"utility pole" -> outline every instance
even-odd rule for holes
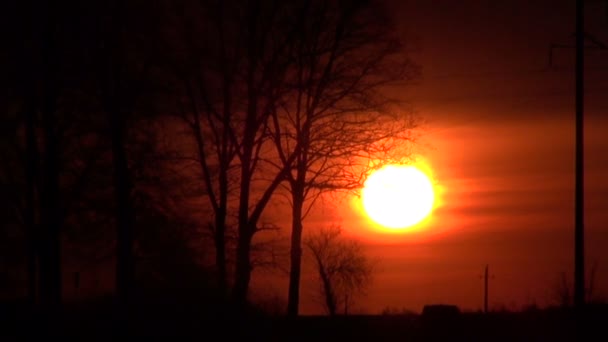
[[[488,314],[488,277],[489,265],[487,265],[485,266],[484,275],[484,313]]]
[[[606,45],[584,31],[584,4],[585,0],[576,0],[575,23],[575,136],[575,168],[574,221],[574,296],[573,300],[575,307],[579,308],[585,305],[585,269],[584,236],[584,118],[584,53],[585,49],[599,49],[604,50],[608,48]],[[552,50],[555,48],[571,48],[571,46],[559,44],[552,44],[550,48],[549,59],[550,67],[553,63],[553,54]],[[584,46],[587,39],[592,45]]]
[[[484,314],[489,312],[488,304],[489,292],[489,279],[494,277],[489,274],[489,266],[490,265],[486,264],[484,269],[484,273],[481,277],[483,278],[484,284],[484,295],[483,293],[484,298],[483,303],[484,301],[483,308]]]
[[[584,0],[576,0],[576,20],[575,47],[576,51],[575,80],[575,108],[576,112],[575,129],[575,216],[575,233],[574,240],[575,244],[574,248],[575,252],[574,273],[574,303],[577,308],[584,306],[585,300],[584,239],[584,147],[584,128],[583,130],[584,122],[583,118],[584,110],[584,42],[585,38],[584,27]]]
[[[574,306],[581,309],[585,304],[585,263],[584,240],[584,50],[591,49],[607,50],[608,46],[591,35],[584,31],[584,20],[585,0],[576,0],[575,23],[575,132],[575,215],[574,223],[575,223],[574,246]],[[549,54],[549,65],[553,66],[553,48],[572,48],[568,45],[558,44],[551,44]],[[606,13],[608,16],[608,1],[604,0]],[[586,41],[590,42],[593,45],[585,46]]]

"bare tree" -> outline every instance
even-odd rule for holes
[[[97,3],[99,15],[95,17],[98,23],[99,46],[96,52],[99,56],[97,64],[100,106],[106,119],[111,143],[116,226],[116,286],[118,298],[125,305],[132,296],[134,283],[135,265],[134,246],[136,217],[133,200],[134,178],[132,171],[134,156],[130,158],[128,149],[130,130],[129,124],[134,123],[139,110],[150,115],[149,108],[142,110],[138,106],[142,100],[144,91],[149,91],[152,86],[149,78],[150,51],[142,51],[143,46],[149,43],[142,32],[150,29],[148,19],[151,15],[151,8],[143,6],[147,3],[136,0],[124,1],[111,0]]]
[[[11,181],[14,191],[11,206],[15,207],[18,220],[25,228],[27,247],[28,296],[31,304],[35,304],[38,296],[42,305],[50,310],[61,305],[64,239],[70,224],[68,220],[74,205],[78,201],[98,154],[89,153],[95,149],[89,135],[93,131],[98,131],[99,125],[92,124],[90,111],[81,112],[87,97],[83,96],[89,80],[82,53],[84,46],[71,34],[74,23],[60,4],[45,2],[41,11],[32,11],[26,3],[17,18],[23,18],[24,24],[17,34],[23,41],[13,51],[15,59],[9,64],[21,81],[17,82],[11,100],[17,114],[16,120],[6,127],[14,138],[14,152],[19,154],[11,158],[11,163],[21,159],[17,157],[23,153],[23,175],[15,174],[19,167],[16,163],[11,165],[12,170],[2,168],[0,172]],[[75,12],[81,7],[74,7]],[[8,123],[3,121],[3,128]]]
[[[587,302],[590,303],[596,300],[596,296],[597,294],[595,292],[596,288],[595,287],[596,275],[598,264],[597,260],[595,260],[592,265],[591,268],[589,276],[588,285],[586,289]]]
[[[573,305],[574,289],[568,277],[566,272],[561,272],[553,284],[551,295],[554,302],[561,307],[569,307]],[[598,264],[595,260],[590,267],[590,272],[585,291],[586,302],[591,303],[598,300],[598,296],[595,292],[595,287],[596,275]]]
[[[40,143],[39,87],[41,71],[41,50],[42,32],[47,28],[41,14],[35,15],[22,7],[18,9],[16,17],[22,18],[21,25],[15,25],[19,33],[14,35],[15,39],[12,45],[6,49],[13,54],[6,54],[7,59],[2,63],[5,67],[2,71],[7,77],[5,86],[7,90],[2,98],[2,142],[1,153],[4,161],[0,172],[3,185],[13,189],[13,194],[7,189],[3,189],[6,198],[5,206],[9,208],[16,208],[15,212],[21,216],[25,230],[25,242],[27,273],[27,290],[29,304],[33,305],[37,302],[38,254],[38,232],[40,207],[38,201],[38,197],[40,190],[40,172],[41,166]],[[19,139],[18,126],[23,122],[25,139]],[[11,105],[17,104],[18,112],[12,118],[9,114]],[[25,175],[25,186],[19,187],[21,183],[17,180],[21,174]],[[25,160],[21,163],[13,163],[20,159],[16,155],[25,155]],[[24,194],[25,200],[21,202],[18,193]],[[26,25],[35,29],[27,30],[23,29]],[[24,140],[23,144],[19,144],[20,140]],[[25,145],[25,149],[18,146]]]
[[[366,257],[360,244],[355,240],[346,239],[341,236],[341,228],[336,226],[322,229],[306,238],[305,243],[313,257],[319,280],[319,292],[322,297],[327,312],[332,316],[336,315],[340,305],[344,304],[347,313],[347,307],[354,297],[363,293],[371,283],[373,270],[372,262]]]
[[[354,2],[343,3],[308,1],[303,8],[306,20],[294,46],[294,62],[287,81],[288,93],[274,109],[272,132],[280,162],[278,169],[290,167],[287,155],[297,154],[286,181],[292,209],[290,271],[287,313],[291,316],[298,315],[303,221],[321,194],[328,191],[344,190],[348,191],[360,188],[370,168],[378,167],[377,162],[398,162],[409,155],[401,149],[412,141],[412,129],[416,126],[412,116],[400,112],[398,104],[387,96],[386,87],[400,85],[415,77],[417,69],[403,52],[402,45],[397,38],[383,9],[370,3]]]
[[[556,280],[553,287],[553,293],[552,295],[559,306],[564,307],[569,307],[572,303],[572,289],[569,282],[565,272],[561,272],[559,276]]]
[[[46,26],[42,40],[42,73],[41,118],[44,146],[41,156],[45,170],[43,175],[40,198],[41,208],[40,215],[41,219],[40,240],[40,297],[43,307],[54,311],[60,306],[62,293],[61,270],[61,244],[60,240],[61,224],[59,201],[60,192],[59,185],[59,137],[57,127],[57,102],[59,85],[58,80],[59,63],[58,30],[59,8],[55,4],[51,4],[42,11],[48,15],[43,19]]]
[[[293,61],[293,48],[297,35],[303,28],[305,13],[301,11],[301,4],[258,1],[249,1],[244,19],[246,24],[245,83],[246,105],[239,143],[238,155],[240,163],[240,177],[238,219],[238,237],[235,273],[234,296],[237,302],[242,303],[246,301],[252,267],[250,258],[253,235],[259,231],[258,223],[264,210],[278,186],[283,182],[297,155],[297,151],[284,157],[287,162],[275,172],[261,182],[256,181],[255,174],[260,172],[260,164],[265,160],[263,147],[268,140],[268,128],[271,115],[285,91],[284,84]],[[253,197],[254,186],[259,188],[260,197]]]
[[[233,216],[238,234],[237,239],[233,295],[239,303],[246,299],[252,265],[251,256],[253,235],[260,231],[260,218],[275,191],[286,179],[292,194],[294,224],[290,305],[297,314],[301,241],[301,221],[320,193],[337,189],[353,190],[359,186],[371,159],[410,138],[411,123],[390,110],[391,101],[383,93],[383,87],[408,79],[412,70],[410,61],[399,54],[400,46],[390,33],[385,18],[371,6],[302,0],[290,2],[273,2],[269,1],[185,2],[173,6],[178,20],[166,31],[174,53],[171,61],[179,87],[180,116],[187,125],[194,142],[193,147],[213,218],[211,224],[216,244],[216,264],[221,283],[226,276],[226,221]]]
[[[227,253],[226,248],[230,214],[231,200],[236,190],[238,166],[236,162],[238,144],[235,137],[235,126],[239,125],[239,113],[242,106],[233,99],[239,97],[240,90],[235,83],[243,58],[242,38],[239,34],[239,24],[233,14],[236,10],[231,2],[193,2],[171,3],[171,11],[175,16],[169,25],[177,30],[177,37],[167,36],[168,43],[179,45],[171,49],[182,52],[172,57],[171,66],[174,72],[177,84],[182,93],[178,97],[178,117],[184,122],[193,141],[194,161],[202,179],[204,195],[208,202],[212,218],[207,224],[212,233],[215,249],[215,264],[219,288],[224,294],[227,290]]]
[[[176,56],[177,78],[185,96],[180,96],[181,116],[187,124],[195,142],[194,147],[214,220],[212,224],[216,242],[216,263],[220,279],[225,285],[225,263],[226,223],[232,212],[238,234],[237,239],[233,295],[236,301],[242,303],[246,301],[252,267],[251,257],[253,236],[260,231],[259,222],[263,211],[291,166],[291,162],[273,173],[261,170],[261,166],[268,157],[265,147],[269,141],[268,126],[272,109],[286,90],[285,81],[288,67],[292,62],[292,44],[304,16],[292,3],[259,1],[235,1],[219,2],[188,3],[184,8],[177,8],[183,27],[178,48],[184,51]],[[295,152],[285,157],[293,162]]]
[[[117,254],[116,273],[116,288],[119,301],[123,305],[128,302],[132,292],[134,272],[134,258],[133,247],[135,218],[131,196],[132,186],[132,177],[129,170],[126,146],[127,125],[126,116],[129,111],[127,103],[132,100],[126,93],[121,79],[125,61],[124,34],[125,12],[124,3],[116,1],[111,1],[103,9],[109,20],[102,22],[103,36],[102,40],[104,44],[102,68],[105,72],[101,77],[101,102],[110,127],[112,152],[114,189],[116,205],[116,250]]]

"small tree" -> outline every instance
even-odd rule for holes
[[[574,289],[571,282],[569,280],[566,272],[561,272],[552,287],[552,300],[561,307],[569,307],[573,305]],[[590,268],[589,277],[586,284],[585,293],[586,302],[588,303],[597,302],[599,299],[596,293],[594,292],[595,288],[596,273],[598,265],[597,261],[594,261]]]
[[[565,272],[561,272],[559,276],[556,280],[553,286],[553,293],[552,293],[554,301],[561,307],[569,307],[572,302],[571,297],[572,293],[572,289],[568,280]]]
[[[342,230],[337,226],[330,226],[308,236],[304,243],[312,254],[320,283],[319,291],[327,311],[331,316],[335,316],[339,307],[344,305],[346,314],[349,304],[355,296],[363,293],[371,283],[373,267],[371,261],[365,256],[361,244],[357,241],[344,238],[341,234]]]

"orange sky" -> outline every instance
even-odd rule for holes
[[[420,311],[426,303],[454,303],[465,309],[476,310],[482,307],[483,282],[480,277],[487,262],[494,277],[490,282],[490,307],[505,306],[514,310],[534,302],[544,306],[552,300],[551,293],[559,272],[567,272],[571,278],[573,262],[574,192],[574,91],[573,50],[555,51],[556,70],[547,70],[549,43],[571,43],[574,26],[574,1],[434,1],[394,1],[393,13],[398,17],[404,37],[415,42],[413,57],[422,65],[423,79],[404,96],[426,121],[419,151],[433,169],[435,179],[444,190],[441,205],[421,233],[383,236],[370,230],[368,220],[346,200],[321,212],[322,221],[339,221],[348,231],[364,241],[369,255],[379,261],[373,288],[359,304],[360,311],[377,313],[388,306]],[[587,52],[586,87],[586,264],[598,261],[595,293],[608,297],[608,210],[608,181],[604,176],[608,170],[608,97],[604,96],[608,79],[608,51]],[[587,5],[587,30],[608,44],[608,19],[601,4]],[[304,274],[302,313],[319,313],[319,305],[311,301],[313,275]],[[285,285],[276,285],[280,294],[287,291]],[[308,227],[320,224],[309,220]]]

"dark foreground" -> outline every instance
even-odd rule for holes
[[[54,337],[62,340],[95,341],[113,341],[120,337],[174,341],[230,340],[267,341],[493,341],[608,341],[608,307],[604,306],[592,308],[581,314],[562,310],[542,310],[517,313],[494,313],[490,314],[466,313],[449,317],[428,317],[420,315],[357,316],[323,317],[319,316],[301,317],[293,321],[282,317],[271,317],[252,311],[245,315],[231,314],[230,310],[203,310],[197,306],[177,308],[169,303],[142,306],[130,313],[128,326],[121,325],[115,310],[106,305],[67,306],[61,315],[55,315],[50,323],[37,315],[18,307],[4,306],[1,313],[0,341],[38,340],[43,337]]]

